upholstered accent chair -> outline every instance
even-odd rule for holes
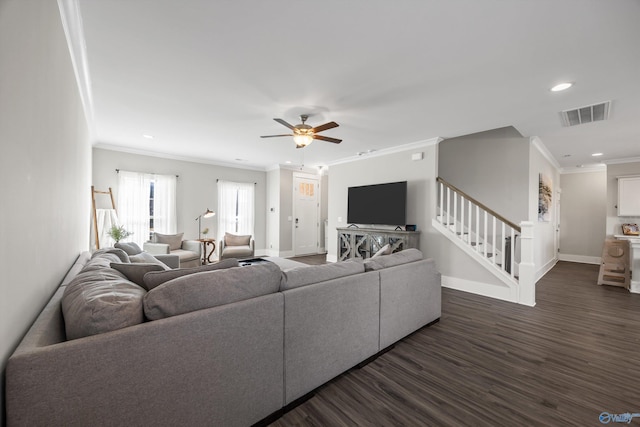
[[[255,244],[251,235],[237,235],[226,233],[219,243],[220,253],[220,260],[227,258],[236,258],[240,259],[253,258],[255,250],[254,249]]]
[[[151,241],[145,242],[143,246],[144,250],[152,254],[170,254],[179,256],[180,264],[180,268],[196,267],[201,265],[201,243],[194,240],[183,240],[183,233],[169,235],[158,233],[153,233]]]

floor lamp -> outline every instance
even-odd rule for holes
[[[198,222],[199,231],[198,235],[199,237],[197,238],[201,239],[201,220],[204,216],[204,218],[209,218],[214,216],[215,214],[216,213],[212,211],[207,208],[207,209],[203,214],[199,215],[196,219]]]

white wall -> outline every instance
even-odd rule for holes
[[[599,264],[606,232],[607,188],[607,174],[605,168],[601,170],[576,173],[564,173],[560,176],[561,198],[560,229],[560,249],[559,260]]]
[[[536,281],[540,278],[554,266],[557,261],[558,257],[556,242],[556,233],[558,220],[557,215],[557,203],[559,199],[560,187],[560,176],[558,168],[544,155],[532,141],[530,147],[529,170],[529,221],[533,222],[534,226],[534,260],[536,271]],[[553,196],[549,222],[542,222],[538,221],[538,211],[539,177],[540,172],[552,180],[553,192]]]
[[[99,190],[106,190],[111,186],[117,204],[118,180],[116,169],[139,172],[178,175],[177,184],[177,208],[178,232],[184,232],[184,239],[198,239],[198,222],[196,218],[208,208],[217,212],[217,179],[241,182],[256,182],[255,201],[255,246],[257,254],[263,253],[266,247],[267,189],[266,172],[156,157],[95,148],[93,148],[93,185]],[[211,231],[210,235],[217,236],[217,216],[202,219],[202,229],[208,227]],[[108,196],[105,196],[108,205]]]
[[[607,217],[606,224],[606,235],[611,236],[615,234],[622,234],[621,224],[626,223],[633,223],[640,224],[640,217],[617,217],[618,190],[618,182],[617,177],[631,175],[640,175],[640,162],[631,162],[622,164],[612,164],[607,166],[607,200],[606,213]]]
[[[79,254],[89,246],[91,152],[87,128],[56,1],[3,0],[0,4],[0,121],[0,198],[2,205],[0,212],[0,258],[2,274],[0,281],[0,369],[3,377],[7,359],[59,284]],[[0,424],[4,424],[4,380],[0,377]]]

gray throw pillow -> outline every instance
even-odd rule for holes
[[[165,271],[165,268],[161,265],[157,263],[111,263],[110,267],[124,274],[127,279],[144,288],[144,277],[146,273]]]
[[[387,255],[391,254],[391,246],[388,244],[386,244],[375,253],[370,259],[373,259],[383,255]]]
[[[113,247],[117,248],[124,250],[128,255],[136,255],[141,253],[142,249],[134,242],[118,242]]]
[[[98,271],[83,271],[66,286],[61,303],[67,340],[70,340],[111,331],[145,322],[142,304],[143,297],[146,292],[143,288],[123,278],[115,269],[103,268]]]
[[[251,235],[234,235],[226,232],[224,237],[226,246],[245,246],[250,245]]]
[[[156,243],[160,243],[169,244],[170,250],[177,250],[182,248],[183,233],[168,235],[158,233],[154,233]]]
[[[364,261],[365,271],[374,271],[395,266],[417,261],[423,259],[423,255],[421,251],[415,248],[411,248],[388,255],[380,256],[374,259],[368,259]]]
[[[213,264],[209,264],[191,268],[181,268],[163,271],[152,271],[144,275],[144,283],[142,286],[148,291],[166,282],[182,276],[208,271],[224,269],[239,266],[238,260],[234,258],[226,259]]]
[[[150,320],[155,320],[190,312],[219,306],[277,292],[280,285],[281,273],[279,267],[272,263],[266,262],[249,266],[202,272],[176,278],[161,285],[147,292],[143,302],[145,316]]]

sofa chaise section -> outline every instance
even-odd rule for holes
[[[6,409],[8,426],[37,425],[61,426],[108,425],[118,426],[133,425],[247,426],[257,422],[280,409],[283,402],[283,329],[283,295],[279,292],[211,308],[205,309],[87,337],[66,341],[60,303],[64,290],[61,286],[9,360],[6,369]]]

